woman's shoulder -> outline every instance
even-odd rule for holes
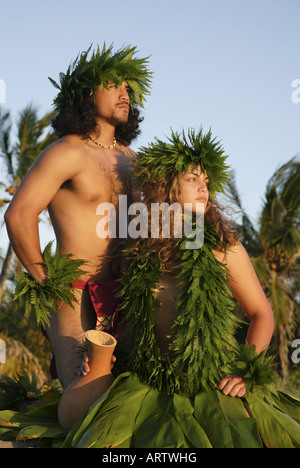
[[[234,263],[238,263],[245,260],[245,259],[249,259],[248,255],[244,247],[241,242],[236,242],[236,243],[230,246],[225,250],[221,250],[213,249],[212,251],[216,259],[222,263],[226,264],[226,265]]]

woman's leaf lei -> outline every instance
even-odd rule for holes
[[[62,302],[66,303],[72,307],[77,300],[73,292],[75,288],[71,285],[86,272],[80,268],[87,262],[80,259],[73,259],[71,254],[60,255],[57,247],[54,255],[52,255],[52,242],[48,243],[43,252],[44,263],[47,271],[47,280],[43,283],[35,281],[29,273],[23,272],[19,275],[14,297],[14,300],[18,301],[20,306],[25,308],[25,316],[28,316],[33,311],[38,325],[49,325],[49,318],[52,312],[57,312],[59,303]]]
[[[185,238],[181,243],[181,249],[178,255],[179,267],[178,280],[183,287],[175,299],[178,313],[171,338],[170,350],[172,358],[162,356],[156,344],[153,328],[155,320],[154,311],[161,306],[155,294],[162,268],[157,257],[147,255],[143,248],[128,261],[128,268],[122,279],[120,294],[123,298],[120,313],[124,312],[124,318],[133,341],[128,357],[127,368],[138,374],[142,381],[168,394],[177,393],[192,395],[203,389],[214,388],[223,375],[222,368],[230,361],[237,350],[234,335],[238,320],[232,312],[234,305],[231,292],[226,278],[228,273],[224,265],[216,260],[211,249],[218,244],[218,235],[212,226],[205,224],[205,243],[201,249],[187,251],[184,246]]]

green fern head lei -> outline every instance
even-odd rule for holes
[[[158,139],[146,147],[142,147],[138,153],[136,173],[138,181],[141,186],[145,185],[149,180],[157,180],[170,177],[174,172],[181,176],[181,173],[188,170],[190,165],[196,166],[200,165],[202,170],[206,172],[210,181],[209,188],[210,194],[213,198],[217,192],[224,192],[224,186],[228,183],[229,177],[228,171],[229,167],[225,162],[228,157],[225,153],[221,143],[212,137],[211,129],[206,135],[201,127],[198,132],[193,129],[188,129],[187,134],[183,130],[181,134],[171,131],[171,136],[166,142]]]
[[[143,107],[145,96],[149,93],[152,74],[147,68],[148,60],[146,57],[140,59],[135,56],[136,52],[136,47],[127,46],[113,53],[113,44],[108,47],[104,44],[101,51],[99,45],[89,58],[92,45],[85,51],[79,54],[74,61],[70,64],[66,73],[60,73],[59,77],[60,81],[59,84],[49,77],[52,84],[60,91],[54,100],[54,107],[58,111],[65,106],[73,106],[76,101],[81,101],[83,97],[87,92],[91,95],[95,94],[97,87],[103,88],[107,88],[107,80],[119,85],[126,80],[131,92],[130,99],[132,105]]]

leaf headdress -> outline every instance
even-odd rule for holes
[[[59,73],[59,84],[49,77],[52,84],[60,91],[54,100],[54,107],[58,111],[65,106],[73,106],[76,101],[81,101],[84,93],[88,92],[91,96],[95,94],[97,86],[103,87],[107,87],[107,81],[111,81],[116,84],[120,84],[126,80],[131,90],[131,105],[143,107],[143,103],[145,99],[145,95],[149,94],[152,73],[147,69],[148,58],[140,58],[135,57],[136,47],[127,46],[113,53],[113,43],[108,48],[104,45],[101,51],[98,45],[89,58],[92,45],[85,51],[79,54],[74,61],[70,64],[66,73]]]
[[[200,165],[202,170],[206,172],[210,181],[210,195],[215,197],[215,193],[224,191],[224,185],[228,183],[229,176],[228,171],[228,167],[225,162],[228,157],[224,152],[222,145],[212,137],[211,129],[206,135],[201,127],[197,133],[194,129],[188,129],[187,136],[183,129],[181,134],[171,131],[171,137],[165,142],[158,139],[153,143],[149,143],[148,147],[142,147],[138,153],[136,173],[139,182],[142,186],[149,180],[157,180],[168,177],[175,173],[181,174],[183,171],[187,171],[191,163],[195,166]]]

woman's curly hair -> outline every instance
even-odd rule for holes
[[[59,138],[60,138],[66,135],[75,134],[87,138],[89,134],[97,132],[99,128],[97,121],[97,111],[94,102],[94,96],[87,95],[83,97],[82,102],[75,102],[73,106],[64,106],[52,120],[52,126]],[[129,111],[128,121],[124,124],[116,125],[115,136],[118,142],[128,147],[133,140],[137,138],[140,133],[139,125],[143,120],[137,107],[132,107]]]
[[[151,237],[151,203],[166,203],[170,205],[174,203],[178,202],[179,192],[179,175],[174,173],[171,177],[158,180],[151,180],[150,175],[147,183],[143,188],[142,194],[139,192],[137,180],[136,193],[136,199],[140,193],[142,203],[148,207],[148,235],[147,239],[139,237],[131,241],[131,251],[136,252],[140,243],[147,245],[147,254],[156,253],[166,270],[171,269],[175,253],[182,239],[174,237],[174,214],[171,210],[170,217],[171,236],[167,238],[157,237]],[[215,249],[225,252],[229,248],[239,242],[241,238],[240,234],[224,214],[225,208],[220,205],[214,198],[209,197],[208,203],[204,215],[205,219],[217,229],[221,243]]]

